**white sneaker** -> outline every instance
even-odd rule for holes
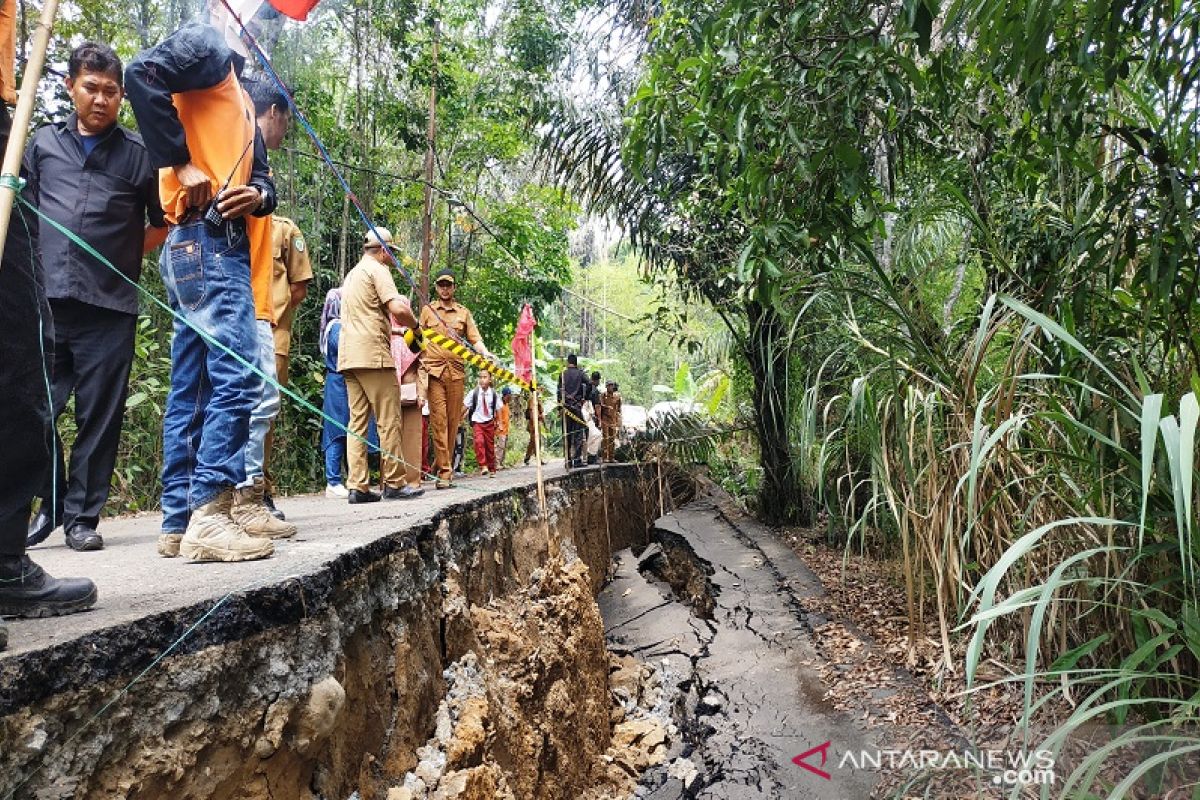
[[[349,491],[343,484],[327,484],[325,491],[325,497],[335,499],[346,499],[349,495]]]

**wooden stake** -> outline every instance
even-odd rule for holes
[[[23,75],[16,112],[11,127],[10,135],[0,171],[0,175],[7,179],[14,179],[18,177],[37,92],[37,88],[43,69],[49,41],[58,5],[57,0],[45,0],[40,20],[34,34],[33,47]],[[5,185],[0,187],[0,253],[3,253],[16,195],[16,188]]]
[[[539,417],[541,409],[536,372],[536,333],[531,331],[530,336],[532,389],[530,395],[530,415],[533,425],[533,431],[536,467],[536,475],[537,489],[540,511],[543,520],[547,544],[547,551],[549,558],[558,558],[559,550],[551,534],[543,474],[542,453],[540,443],[540,424]]]

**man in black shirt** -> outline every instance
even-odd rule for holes
[[[587,430],[586,425],[583,421],[583,404],[590,396],[591,388],[586,375],[578,366],[577,356],[571,353],[567,358],[567,366],[560,376],[558,386],[558,400],[566,412],[567,469],[584,466],[584,446]]]
[[[63,122],[46,125],[35,133],[25,155],[24,169],[38,184],[41,211],[91,244],[121,272],[117,274],[43,220],[39,226],[40,250],[55,327],[52,409],[56,421],[74,392],[77,433],[67,471],[61,440],[56,436],[56,459],[42,487],[40,511],[29,526],[27,545],[39,544],[61,523],[69,546],[81,551],[102,549],[103,542],[96,530],[108,494],[119,442],[136,329],[139,299],[134,284],[140,277],[142,254],[161,244],[167,231],[159,201],[157,176],[140,137],[115,122],[123,98],[122,63],[109,46],[85,42],[70,54],[66,84],[75,109]]]

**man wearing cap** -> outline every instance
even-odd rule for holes
[[[602,433],[602,453],[604,462],[612,462],[621,424],[621,398],[616,381],[608,380],[606,386],[606,390],[601,396],[600,402],[601,412],[600,416]]]
[[[347,445],[349,504],[379,501],[380,495],[370,491],[366,438],[370,417],[375,416],[381,447],[381,468],[385,499],[406,499],[420,494],[406,484],[404,465],[401,460],[402,449],[400,395],[391,348],[391,314],[403,325],[414,328],[417,324],[409,302],[397,289],[389,267],[395,263],[390,247],[394,241],[388,229],[378,227],[365,238],[362,258],[347,275],[342,286],[342,327],[338,358],[338,371],[344,376],[348,393],[350,434]]]
[[[451,446],[460,420],[464,397],[465,369],[463,358],[430,341],[422,355],[422,367],[428,375],[428,399],[430,407],[430,426],[433,432],[436,471],[438,476],[435,488],[444,489],[452,486]],[[421,310],[420,328],[433,330],[459,342],[466,341],[480,354],[491,360],[492,356],[483,343],[470,310],[455,301],[455,278],[452,270],[444,269],[435,276],[436,297]]]

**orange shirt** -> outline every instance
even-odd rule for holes
[[[253,143],[257,125],[248,93],[243,90],[231,66],[229,76],[213,87],[172,94],[172,100],[183,128],[192,163],[210,177],[213,195],[219,192],[228,177],[230,186],[246,185],[250,179],[254,162]],[[256,319],[274,322],[271,288],[273,265],[271,218],[248,216],[246,220],[250,247],[251,285],[253,290]],[[175,225],[188,214],[186,196],[171,167],[159,170],[159,189],[165,217],[169,224]]]
[[[213,195],[219,190],[232,172],[231,186],[244,185],[250,180],[253,164],[253,143],[256,127],[252,103],[231,68],[229,76],[213,87],[172,94],[172,100],[183,128],[192,163],[211,177]],[[170,166],[159,170],[160,197],[168,224],[177,224],[187,213],[186,196]]]
[[[510,426],[510,409],[508,404],[501,399],[500,407],[498,408],[496,435],[508,435]]]
[[[254,300],[256,319],[275,323],[275,319],[272,287],[274,266],[273,249],[272,215],[257,218],[247,214],[245,218],[250,244],[250,277]]]

